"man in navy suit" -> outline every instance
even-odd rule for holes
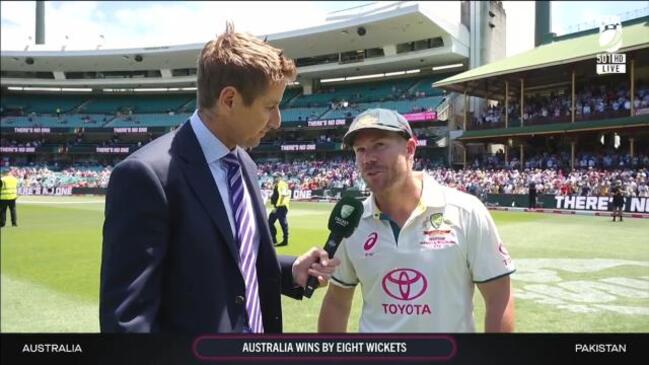
[[[294,63],[282,55],[281,51],[249,35],[235,32],[232,25],[228,23],[224,34],[206,44],[199,57],[197,76],[197,111],[176,130],[151,142],[117,165],[111,175],[106,200],[100,288],[100,326],[102,332],[240,333],[278,333],[282,331],[281,293],[300,300],[309,274],[316,276],[324,286],[340,260],[329,258],[325,250],[314,248],[300,257],[277,257],[272,244],[265,209],[256,178],[256,165],[244,149],[255,147],[269,130],[279,128],[281,121],[279,107],[287,82],[295,78],[296,70]],[[248,261],[241,254],[245,247],[255,259]],[[233,171],[231,161],[238,161]],[[246,272],[245,265],[254,270]]]

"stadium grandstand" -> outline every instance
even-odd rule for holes
[[[506,14],[501,2],[460,2],[435,8],[434,4],[403,1],[371,4],[330,14],[327,24],[265,36],[268,42],[284,50],[298,64],[298,80],[287,88],[281,103],[282,127],[272,132],[251,153],[259,165],[260,184],[267,189],[275,171],[286,173],[294,190],[318,191],[312,196],[327,195],[325,191],[363,190],[365,185],[354,170],[353,155],[341,145],[342,136],[352,119],[366,108],[381,107],[396,110],[408,118],[418,139],[416,168],[433,170],[444,183],[470,192],[482,192],[496,204],[511,204],[486,195],[526,194],[530,182],[538,183],[542,194],[608,194],[603,185],[620,178],[631,186],[629,194],[642,197],[646,190],[646,170],[649,165],[649,40],[648,16],[621,22],[623,45],[617,52],[626,55],[626,74],[597,74],[596,58],[606,50],[598,44],[599,28],[557,36],[550,33],[549,4],[537,3],[536,48],[505,59]],[[138,148],[185,122],[196,107],[196,58],[203,44],[131,49],[63,50],[40,44],[20,51],[1,51],[1,165],[19,170],[30,193],[40,186],[49,189],[64,185],[79,193],[103,192],[113,166]]]
[[[299,79],[287,89],[281,104],[283,127],[269,135],[251,154],[261,163],[324,160],[350,160],[351,154],[342,149],[341,138],[345,128],[358,113],[373,106],[397,110],[411,120],[419,141],[421,159],[446,166],[448,133],[443,109],[448,105],[446,92],[431,85],[468,68],[470,43],[469,34],[461,19],[468,10],[455,5],[451,18],[441,19],[438,13],[421,4],[409,2],[395,2],[370,5],[332,14],[329,24],[268,36],[267,41],[282,49],[297,62]],[[25,51],[2,51],[2,165],[28,168],[45,168],[55,171],[81,166],[108,168],[149,141],[181,125],[195,109],[195,61],[202,43],[149,49],[77,51],[54,49],[38,44]],[[407,31],[393,32],[396,27],[408,26]]]

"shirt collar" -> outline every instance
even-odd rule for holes
[[[418,214],[422,213],[429,208],[443,208],[446,204],[446,202],[442,190],[442,186],[437,183],[433,177],[423,172],[423,180],[422,195],[416,208],[415,208]],[[363,218],[371,217],[372,216],[377,219],[380,219],[382,213],[377,206],[372,192],[369,197],[364,200],[363,205],[364,207]]]
[[[190,119],[190,123],[206,159],[208,165],[222,158],[230,152],[230,151],[205,125],[198,115],[198,110],[196,110]]]

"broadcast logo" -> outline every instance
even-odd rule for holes
[[[599,46],[607,51],[604,53],[597,54],[596,65],[596,70],[598,75],[607,74],[622,74],[626,73],[626,55],[622,53],[615,53],[623,46],[622,30],[622,26],[618,16],[609,16],[602,20],[599,27]]]

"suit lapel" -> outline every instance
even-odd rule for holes
[[[224,205],[209,167],[202,152],[198,141],[188,121],[181,128],[178,133],[172,147],[184,161],[185,163],[181,165],[188,184],[193,191],[197,199],[207,212],[213,222],[220,232],[224,241],[228,247],[233,259],[238,265],[239,259],[238,248],[234,239]]]

